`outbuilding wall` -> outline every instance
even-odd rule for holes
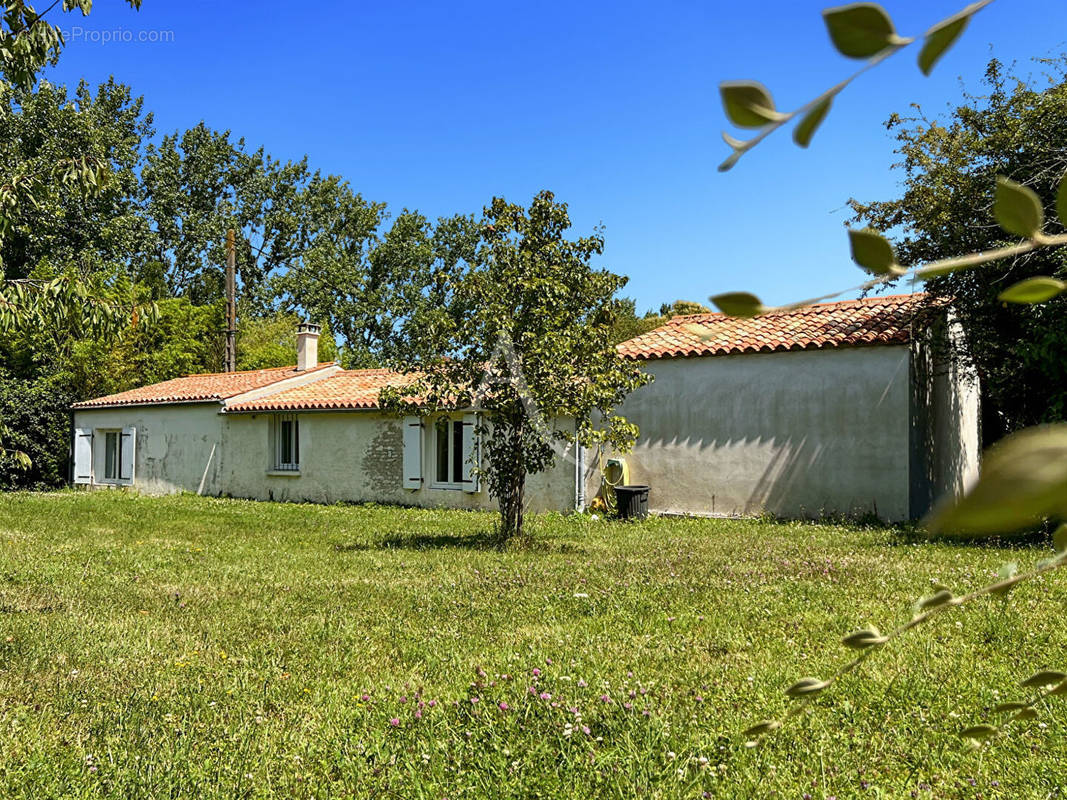
[[[910,393],[908,345],[758,354],[654,359],[644,365],[655,381],[631,394],[621,413],[640,428],[639,440],[627,458],[630,483],[650,485],[650,509],[661,512],[707,515],[751,515],[763,513],[792,517],[874,513],[885,520],[902,520],[910,515],[909,461]]]

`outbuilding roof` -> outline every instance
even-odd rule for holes
[[[220,401],[294,377],[330,367],[337,367],[333,362],[318,365],[311,370],[298,371],[295,366],[226,373],[211,373],[186,376],[142,387],[73,404],[74,409],[121,406]]]
[[[226,413],[249,412],[314,410],[365,410],[379,408],[379,392],[386,386],[400,386],[412,379],[407,375],[386,369],[362,369],[342,371],[315,382],[282,390],[256,399],[231,403],[225,409]]]
[[[915,293],[818,304],[790,310],[772,311],[756,317],[743,319],[715,313],[676,316],[660,327],[617,345],[617,352],[625,358],[639,360],[661,358],[780,352],[797,350],[907,344],[910,340],[912,325],[924,304],[925,294]]]

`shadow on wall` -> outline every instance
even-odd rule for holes
[[[630,458],[632,482],[652,485],[652,507],[658,511],[705,514],[772,514],[785,517],[876,514],[889,521],[908,517],[909,421],[907,347],[894,347],[670,360],[654,364],[657,381],[633,394],[622,412],[640,427],[641,436]]]

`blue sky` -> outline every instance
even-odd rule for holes
[[[1067,51],[1063,0],[999,0],[976,16],[963,38],[927,79],[916,68],[917,47],[902,52],[845,91],[808,152],[797,150],[784,129],[723,176],[715,168],[727,152],[718,135],[726,125],[715,88],[720,80],[752,78],[770,86],[781,109],[799,105],[851,72],[856,64],[834,53],[826,37],[818,4],[794,0],[751,2],[487,2],[459,1],[289,3],[146,0],[138,13],[116,0],[98,0],[91,17],[62,16],[69,43],[58,67],[46,73],[52,82],[101,81],[112,75],[143,95],[161,133],[205,122],[285,159],[308,155],[313,167],[343,176],[365,197],[436,216],[480,210],[494,194],[524,202],[544,187],[568,203],[577,233],[603,223],[608,246],[600,264],[631,277],[627,290],[641,310],[680,298],[705,301],[709,294],[744,288],[775,304],[851,286],[862,276],[849,260],[844,228],[847,198],[882,199],[895,194],[893,143],[882,122],[917,101],[932,115],[960,98],[960,80],[975,89],[991,54],[1031,71],[1028,59]],[[964,0],[897,0],[885,3],[902,34],[915,34],[965,5]],[[168,42],[137,42],[142,32],[167,31]],[[134,41],[102,41],[122,31]]]

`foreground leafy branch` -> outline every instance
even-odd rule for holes
[[[850,58],[868,60],[858,71],[793,111],[781,112],[776,109],[771,93],[763,84],[755,81],[728,81],[720,84],[720,94],[727,117],[738,127],[761,130],[753,137],[744,141],[723,132],[723,138],[733,152],[719,167],[720,172],[730,170],[742,156],[784,125],[799,117],[793,138],[797,145],[806,148],[828,113],[835,97],[864,73],[915,42],[916,38],[899,37],[888,13],[877,3],[860,2],[824,10],[823,16],[831,41],[840,53]],[[979,0],[929,28],[922,36],[924,42],[918,57],[918,64],[924,75],[929,75],[936,63],[962,34],[972,16],[994,0]]]
[[[853,261],[874,277],[860,284],[839,291],[777,307],[766,307],[756,295],[746,292],[730,292],[713,296],[709,299],[721,311],[730,316],[746,318],[773,311],[801,308],[847,294],[869,291],[903,278],[909,278],[913,281],[923,281],[1039,250],[1067,246],[1067,234],[1049,234],[1044,231],[1044,212],[1039,198],[1032,190],[1005,177],[998,177],[993,208],[995,219],[1007,233],[1024,237],[1024,241],[1012,245],[944,259],[912,267],[903,267],[898,263],[892,244],[878,232],[870,229],[848,231]],[[1051,277],[1040,276],[1015,283],[998,296],[1004,302],[1031,304],[1048,301],[1067,290],[1067,282]],[[1057,197],[1057,213],[1062,224],[1067,228],[1067,174],[1061,181]]]
[[[1058,530],[1055,540],[1057,551],[1055,556],[1041,561],[1029,572],[1017,573],[1017,564],[1011,563],[1002,566],[998,581],[962,595],[954,596],[948,587],[936,584],[932,593],[917,600],[913,609],[913,617],[884,636],[875,628],[857,630],[842,638],[842,645],[860,653],[824,680],[812,677],[801,678],[784,690],[786,697],[796,701],[781,718],[760,721],[743,732],[746,737],[751,737],[746,746],[756,746],[764,736],[779,729],[790,719],[804,712],[815,698],[842,678],[857,669],[872,655],[905,634],[953,608],[959,607],[988,596],[1006,597],[1009,591],[1017,585],[1067,565],[1067,523]],[[997,705],[993,712],[1011,715],[1006,722],[1034,719],[1037,715],[1035,706],[1049,696],[1067,694],[1067,674],[1051,671],[1041,671],[1020,682],[1021,688],[1055,686],[1030,700]],[[974,741],[988,739],[1002,731],[994,726],[981,725],[968,727],[959,733],[961,737]]]

